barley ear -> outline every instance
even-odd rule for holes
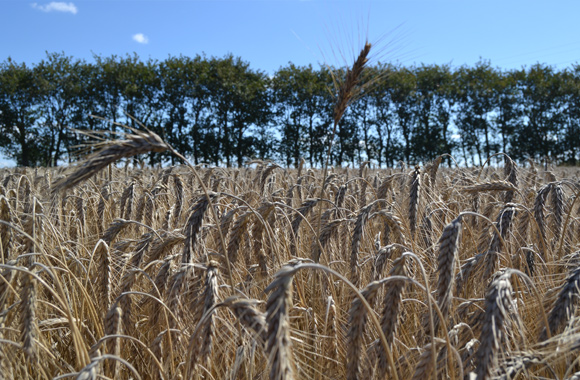
[[[123,312],[117,301],[115,302],[108,311],[105,317],[104,324],[104,331],[106,335],[119,335],[123,333],[122,325]],[[119,338],[113,338],[107,341],[107,352],[112,355],[119,356],[121,351],[120,346]],[[108,362],[105,369],[105,375],[111,378],[116,378],[118,363],[116,362]]]

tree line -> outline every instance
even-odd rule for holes
[[[495,153],[506,152],[515,159],[550,160],[559,164],[577,165],[580,155],[580,64],[560,71],[542,63],[517,70],[500,70],[484,60],[473,66],[425,65],[406,66],[378,63],[367,68],[356,100],[349,106],[334,135],[332,127],[336,82],[341,80],[344,70],[326,67],[299,66],[289,63],[270,76],[253,68],[239,57],[183,56],[144,61],[136,55],[103,57],[94,55],[94,62],[75,59],[62,53],[47,53],[46,58],[33,66],[15,62],[9,58],[0,64],[0,152],[21,166],[50,165],[73,161],[90,149],[91,139],[77,130],[90,131],[106,140],[115,137],[123,125],[135,128],[145,125],[194,162],[238,167],[251,158],[274,160],[286,166],[296,165],[303,158],[312,166],[323,166],[327,147],[332,144],[330,162],[335,165],[357,164],[369,160],[381,167],[391,167],[401,160],[410,163],[425,162],[447,152],[464,165],[480,164]],[[172,156],[155,155],[146,158],[151,164],[172,160]]]

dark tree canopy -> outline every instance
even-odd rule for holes
[[[93,62],[78,60],[60,53],[48,53],[44,60],[31,66],[8,59],[0,64],[0,152],[22,166],[53,165],[78,159],[80,152],[77,147],[87,139],[75,130],[99,131],[112,138],[122,125],[139,128],[141,123],[158,134],[194,162],[237,167],[254,158],[277,161],[287,166],[298,165],[303,157],[310,166],[323,166],[329,139],[333,139],[330,162],[336,165],[356,165],[369,160],[380,167],[393,166],[401,160],[411,163],[425,162],[447,152],[465,165],[479,164],[495,153],[505,152],[517,160],[546,159],[556,163],[576,165],[580,159],[580,65],[559,71],[542,64],[518,70],[506,71],[492,67],[491,62],[481,61],[474,66],[453,68],[447,65],[423,65],[407,67],[380,63],[367,68],[360,94],[347,110],[333,134],[334,77],[342,75],[341,69],[302,67],[289,63],[270,76],[237,57],[183,56],[144,61],[136,55],[103,57],[95,56]],[[172,160],[172,156],[152,155],[144,158],[152,164]]]

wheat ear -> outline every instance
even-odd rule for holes
[[[99,280],[97,286],[101,309],[105,312],[108,310],[112,299],[112,288],[111,257],[109,248],[106,242],[102,240],[99,240],[95,247],[93,255],[96,259],[99,276]]]
[[[562,188],[559,184],[555,184],[552,188],[551,193],[551,199],[552,207],[554,211],[553,226],[552,231],[555,236],[560,238],[561,234],[563,223],[563,219],[565,211],[565,207],[564,194]]]
[[[501,242],[505,240],[511,227],[515,211],[514,207],[507,205],[500,213],[495,224],[499,233],[499,235],[494,229],[493,237],[488,250],[484,257],[484,262],[485,268],[483,272],[483,279],[486,280],[495,272],[498,265],[499,258],[499,254],[501,250]],[[507,247],[503,248],[507,250]]]
[[[9,260],[10,256],[10,250],[12,235],[12,228],[6,224],[10,224],[12,219],[11,214],[10,205],[7,198],[4,196],[0,196],[0,220],[6,223],[0,224],[0,263],[4,264]]]
[[[38,321],[36,316],[37,308],[37,284],[36,280],[32,274],[28,272],[22,272],[22,277],[21,304],[20,308],[21,314],[21,334],[22,348],[29,362],[36,362],[38,359],[38,355],[37,340],[39,336]]]
[[[106,335],[118,335],[122,334],[122,324],[123,312],[117,301],[115,302],[108,311],[105,317],[104,324],[104,331]],[[113,338],[108,341],[107,348],[107,352],[118,357],[120,354],[120,345],[119,338]],[[105,371],[106,376],[112,378],[116,378],[117,369],[118,367],[117,362],[109,363],[108,364]]]
[[[404,286],[404,281],[397,280],[389,284],[384,296],[382,316],[380,322],[382,330],[386,338],[388,344],[392,346],[394,339],[394,335],[397,328],[402,300],[402,293]],[[404,255],[394,261],[389,276],[406,276],[406,256]],[[379,377],[384,379],[388,370],[388,359],[384,350],[380,350],[378,355],[379,365]]]
[[[335,126],[338,124],[348,106],[352,101],[355,96],[358,89],[357,86],[360,80],[361,74],[368,60],[367,58],[371,48],[371,44],[367,42],[361,51],[357,59],[351,68],[347,70],[345,81],[340,87],[338,91],[338,97],[334,107],[333,118]]]
[[[207,196],[203,195],[195,202],[185,227],[185,241],[182,259],[182,264],[187,264],[191,262],[197,239],[198,234],[201,228],[204,216],[209,204],[217,195],[216,193],[209,193],[209,199]]]
[[[267,313],[266,320],[268,327],[266,351],[270,365],[270,380],[290,380],[294,378],[294,373],[290,334],[290,330],[288,314],[291,307],[292,297],[292,279],[298,268],[291,265],[286,265],[277,272],[274,280],[265,290],[265,292],[271,292],[266,305]]]
[[[362,348],[364,337],[364,331],[367,321],[367,310],[358,296],[352,302],[348,314],[349,316],[347,326],[348,326],[347,341],[347,360],[346,367],[348,380],[356,380],[361,376],[360,363],[362,356]],[[374,303],[378,291],[382,283],[378,281],[374,281],[369,284],[361,291],[361,295],[365,298],[371,307]]]
[[[434,367],[433,352],[445,342],[436,338],[435,342],[426,345],[423,349],[423,351],[417,364],[413,375],[412,380],[417,380],[428,379],[431,377]]]
[[[510,157],[506,155],[505,158],[504,175],[511,184],[517,189],[518,184],[517,177],[517,169],[515,164]],[[512,190],[508,190],[504,195],[504,203],[509,203],[513,201],[514,196],[515,192]]]
[[[540,245],[542,258],[545,259],[545,255],[546,233],[545,219],[544,208],[547,197],[553,185],[551,184],[547,184],[538,191],[534,203],[534,217],[537,223],[539,230],[539,237],[541,240]]]
[[[312,258],[314,262],[319,263],[321,254],[322,253],[321,248],[325,248],[329,242],[336,233],[339,225],[343,222],[349,219],[336,219],[324,224],[321,230],[319,240],[318,238],[319,245],[315,240],[312,244]]]
[[[508,270],[498,276],[491,284],[486,296],[485,307],[485,311],[480,339],[480,346],[476,354],[476,369],[477,379],[485,380],[489,378],[494,370],[497,366],[497,358],[501,343],[505,336],[504,325],[505,321],[508,317],[510,310],[513,310],[514,306],[512,298],[512,286],[510,282],[510,277],[512,272]]]
[[[242,238],[248,227],[249,222],[250,218],[254,213],[251,211],[247,211],[238,217],[235,221],[230,234],[230,238],[227,247],[227,253],[229,260],[231,264],[235,264],[237,262],[238,254],[239,247],[242,241]]]
[[[91,177],[109,165],[122,158],[128,157],[151,152],[162,152],[168,149],[168,146],[159,136],[152,132],[144,132],[133,130],[133,134],[127,134],[125,140],[116,140],[107,143],[104,148],[92,155],[70,175],[52,184],[52,191],[55,192],[61,191],[75,186]]]
[[[551,335],[559,334],[565,322],[567,322],[574,315],[576,307],[575,301],[578,296],[580,287],[580,268],[576,268],[568,277],[559,294],[549,314],[548,319],[549,327]],[[547,339],[548,333],[544,327],[540,335],[540,341]]]
[[[206,271],[206,278],[204,296],[204,301],[203,316],[198,324],[200,324],[192,335],[189,342],[190,354],[189,369],[193,370],[199,361],[205,366],[209,364],[209,357],[211,353],[213,337],[215,326],[215,322],[214,317],[216,301],[218,296],[217,292],[218,288],[217,278],[218,272],[218,263],[214,261],[210,261]]]
[[[492,181],[489,182],[468,186],[461,188],[461,192],[472,193],[488,192],[497,191],[506,191],[506,193],[512,193],[518,189],[512,183],[505,181]]]
[[[351,255],[350,260],[351,276],[351,280],[353,284],[357,285],[360,279],[360,275],[358,258],[358,254],[361,241],[364,235],[364,228],[368,220],[370,213],[376,202],[374,202],[364,207],[359,211],[355,224],[351,245]]]
[[[175,197],[176,201],[175,202],[175,206],[173,214],[174,223],[178,223],[180,219],[183,206],[184,198],[185,198],[184,193],[185,195],[184,189],[183,182],[181,178],[178,174],[173,175],[174,185]]]
[[[294,256],[296,253],[296,249],[298,233],[299,228],[302,221],[316,205],[319,201],[319,199],[307,199],[298,209],[295,217],[291,224],[292,232],[292,236],[295,242],[291,247],[291,252]]]
[[[460,215],[444,228],[442,235],[439,241],[438,270],[439,274],[437,286],[437,302],[442,314],[443,318],[447,318],[451,305],[453,296],[452,292],[454,279],[458,245],[460,239],[462,223],[462,216]],[[436,334],[439,322],[439,318],[437,314],[435,322],[435,332]],[[441,321],[445,329],[447,320]]]
[[[417,219],[418,206],[420,197],[421,183],[420,169],[419,166],[415,166],[415,168],[411,175],[410,186],[410,193],[409,198],[408,211],[410,230],[411,238],[414,238],[416,229]]]
[[[249,299],[242,299],[236,296],[232,296],[224,300],[222,304],[228,307],[234,314],[243,326],[251,330],[255,335],[261,344],[265,343],[267,338],[267,331],[266,318],[264,313],[258,310],[256,306],[260,301]]]

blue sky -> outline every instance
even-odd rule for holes
[[[204,52],[209,56],[221,56],[231,53],[249,62],[252,67],[272,73],[290,61],[300,65],[327,61],[332,64],[340,64],[341,58],[332,56],[331,47],[342,49],[348,61],[357,53],[366,35],[372,43],[384,36],[383,41],[392,41],[391,50],[387,47],[382,50],[381,60],[397,60],[407,65],[414,63],[449,63],[454,66],[473,65],[480,57],[491,60],[492,65],[508,69],[542,62],[565,68],[580,59],[580,1],[497,1],[443,0],[356,1],[286,0],[254,1],[150,0],[146,1],[126,0],[77,0],[61,2],[14,0],[0,0],[1,32],[0,60],[11,57],[18,62],[35,63],[45,57],[45,52],[63,52],[76,58],[91,59],[93,53],[108,56],[135,52],[142,58],[164,59],[170,55],[193,55]]]
[[[73,57],[91,61],[93,54],[109,56],[136,52],[142,59],[164,59],[170,56],[203,54],[220,57],[230,53],[249,62],[252,67],[272,74],[290,61],[299,65],[326,63],[336,65],[351,61],[367,37],[373,43],[378,41],[375,59],[383,61],[398,61],[405,65],[425,63],[430,64],[472,65],[481,58],[491,61],[491,65],[506,69],[519,68],[541,62],[562,69],[580,61],[580,1],[489,0],[483,1],[461,0],[384,0],[380,1],[264,0],[213,1],[193,0],[75,0],[62,2],[15,0],[0,0],[0,36],[0,61],[10,57],[17,62],[35,63],[45,58],[47,52],[62,52]]]

